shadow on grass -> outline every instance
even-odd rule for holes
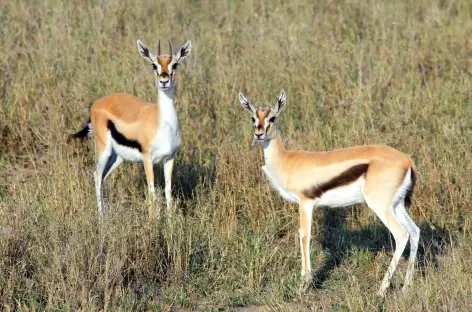
[[[178,160],[174,161],[174,166],[172,178],[172,196],[179,201],[184,215],[190,212],[189,202],[196,196],[196,190],[199,194],[208,192],[215,181],[216,173],[216,168],[215,163],[216,153],[211,153],[211,155],[207,155],[209,165],[200,165],[196,160],[195,162],[183,163]],[[165,180],[163,172],[163,164],[154,167],[155,175],[155,184],[162,190],[164,190],[165,184]],[[144,169],[142,173],[142,178],[145,184]]]
[[[347,216],[351,210],[349,209],[335,209],[323,208],[324,221],[323,228],[319,239],[323,249],[328,252],[328,258],[314,271],[312,285],[317,288],[323,288],[324,283],[333,269],[337,268],[353,247],[366,248],[376,254],[383,250],[393,253],[395,247],[395,243],[393,237],[385,226],[377,219],[378,225],[353,231],[347,229],[345,225]],[[423,274],[427,265],[432,265],[438,268],[438,258],[444,251],[449,246],[454,243],[448,230],[431,223],[424,222],[416,225],[420,226],[421,234],[417,257],[417,270]],[[409,256],[409,243],[403,254],[407,260]]]

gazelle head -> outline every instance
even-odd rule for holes
[[[175,55],[172,52],[172,45],[169,39],[168,45],[169,43],[169,54],[161,54],[160,40],[158,41],[157,50],[157,56],[155,56],[151,53],[150,49],[139,40],[137,40],[138,52],[152,64],[152,68],[156,76],[156,86],[161,90],[165,91],[175,86],[175,78],[178,66],[182,60],[186,58],[190,54],[191,46],[191,41],[189,40],[181,47]]]
[[[276,129],[277,119],[284,106],[286,103],[286,93],[282,89],[280,94],[277,98],[277,103],[275,108],[267,107],[256,107],[250,103],[248,99],[240,92],[239,97],[240,102],[243,108],[247,109],[251,114],[252,121],[254,128],[254,139],[258,141],[262,141],[274,139],[276,135]]]

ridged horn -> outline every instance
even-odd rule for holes
[[[160,44],[160,40],[158,40],[157,49],[157,55],[160,56],[161,54]]]

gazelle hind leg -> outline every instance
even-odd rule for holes
[[[121,156],[117,155],[115,151],[113,149],[111,153],[117,156],[115,157],[110,156],[109,160],[102,175],[103,176],[103,180],[102,182],[103,184],[108,177],[124,160]],[[107,171],[108,165],[108,163],[111,163],[111,165]]]
[[[99,217],[102,218],[104,214],[103,204],[102,183],[102,174],[109,157],[109,152],[107,152],[107,146],[103,142],[97,133],[96,140],[96,152],[98,156],[97,161],[96,169],[94,172],[94,179],[96,191],[96,197],[98,209]]]
[[[99,217],[102,218],[103,216],[103,206],[102,189],[101,180],[99,170],[97,165],[97,169],[94,172],[94,179],[96,191],[96,197],[98,209]]]
[[[97,202],[98,204],[100,217],[103,217],[104,213],[103,190],[103,184],[108,176],[110,175],[112,171],[118,167],[123,161],[123,158],[117,155],[113,148],[111,148],[111,152],[107,158],[105,152],[101,155],[98,162],[97,169],[94,174],[97,196]]]
[[[416,257],[419,243],[420,235],[420,230],[408,214],[405,208],[404,199],[395,207],[395,214],[398,220],[407,230],[409,234],[410,248],[410,253],[408,265],[404,283],[403,290],[406,290],[407,286],[412,283],[415,267]]]
[[[101,153],[98,159],[96,169],[94,173],[94,178],[96,190],[96,195],[99,215],[101,219],[104,215],[103,189],[103,173],[108,162],[109,157],[108,153],[105,152]]]
[[[118,156],[112,147],[109,139],[107,145],[103,144],[100,140],[97,140],[97,150],[99,153],[99,155],[97,163],[97,167],[94,173],[94,177],[96,189],[96,195],[99,215],[101,219],[105,213],[105,207],[103,199],[103,184],[105,180],[113,170],[117,168],[123,161],[122,157]]]
[[[379,293],[380,296],[385,296],[386,291],[390,285],[391,279],[394,273],[408,241],[409,235],[407,230],[397,219],[394,213],[391,201],[382,200],[373,196],[371,198],[367,195],[365,198],[367,204],[376,214],[393,235],[395,242],[395,250],[394,254],[382,281]]]

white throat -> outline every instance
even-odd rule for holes
[[[263,147],[264,157],[264,161],[265,165],[269,167],[273,167],[277,156],[276,138],[272,139],[266,140],[262,143]]]
[[[287,190],[283,181],[283,177],[280,176],[280,168],[284,166],[283,161],[281,158],[281,154],[284,150],[280,137],[277,136],[273,139],[266,140],[263,142],[263,146],[265,165],[261,168],[266,175],[269,180],[274,188],[280,193],[282,197],[291,202],[299,203],[299,198],[295,194],[288,190]]]
[[[168,157],[172,157],[179,148],[181,143],[180,128],[178,119],[173,100],[174,94],[174,89],[171,88],[165,91],[158,89],[158,115],[159,125],[157,130],[156,128],[156,136],[151,146],[151,156],[154,163],[158,162],[162,159]]]
[[[158,88],[158,100],[157,102],[159,107],[160,117],[159,119],[168,123],[174,124],[178,124],[177,114],[175,109],[174,102],[174,86],[164,91]]]

